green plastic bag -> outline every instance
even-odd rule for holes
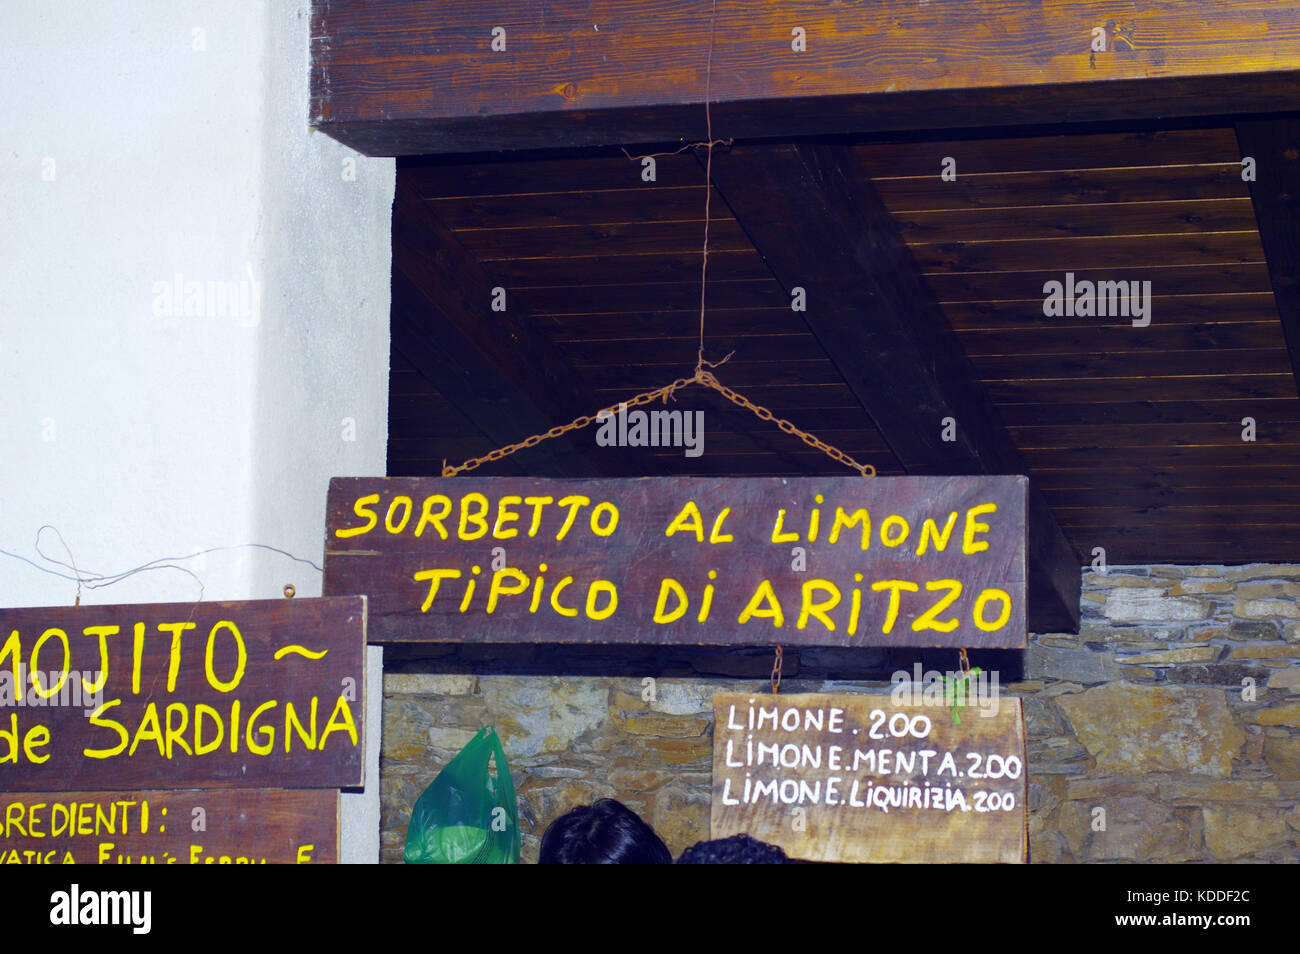
[[[518,864],[521,857],[516,795],[502,746],[492,726],[482,729],[442,770],[414,804],[403,856],[407,864]]]

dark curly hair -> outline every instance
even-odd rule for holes
[[[743,833],[726,838],[699,842],[687,849],[677,860],[676,864],[785,864],[790,862],[781,847],[761,842]]]
[[[673,859],[667,847],[650,826],[634,812],[615,799],[605,798],[587,806],[577,807],[551,822],[542,839],[539,864],[673,864]]]

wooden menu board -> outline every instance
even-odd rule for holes
[[[363,784],[365,597],[200,603],[0,609],[0,791],[118,790],[241,787],[341,788]]]
[[[999,698],[994,715],[967,706],[958,727],[943,706],[895,704],[890,695],[806,694],[780,695],[721,693],[714,696],[715,720],[711,830],[713,839],[742,833],[782,847],[790,857],[818,861],[879,862],[1022,862],[1027,860],[1027,780],[1024,720],[1019,698]]]
[[[653,478],[614,480],[470,478],[334,478],[328,495],[324,592],[366,592],[370,598],[370,639],[375,642],[405,641],[985,647],[1018,648],[1025,646],[1027,478],[1014,476],[753,478]]]

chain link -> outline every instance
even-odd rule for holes
[[[783,647],[778,644],[775,648],[775,655],[774,664],[771,676],[771,682],[772,694],[779,694],[779,689],[782,675],[783,657]]]

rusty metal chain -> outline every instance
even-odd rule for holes
[[[621,409],[650,403],[656,400],[666,400],[676,392],[692,384],[698,384],[717,391],[733,403],[752,412],[762,420],[773,423],[783,432],[796,436],[813,448],[821,451],[838,462],[857,470],[862,476],[873,477],[876,473],[874,466],[860,463],[834,446],[825,443],[785,419],[778,417],[765,407],[755,404],[734,390],[724,385],[709,370],[698,366],[695,372],[690,378],[680,378],[663,387],[645,392],[589,415],[581,416],[564,425],[558,425],[545,432],[533,435],[522,441],[496,449],[483,456],[472,458],[457,466],[448,466],[444,460],[441,476],[449,477],[475,469],[485,463],[501,460],[517,451],[533,447],[542,442],[585,427],[604,416],[615,414]]]
[[[771,676],[771,686],[773,695],[778,694],[782,675],[783,657],[783,647],[778,644],[775,648],[775,655],[774,664]]]

